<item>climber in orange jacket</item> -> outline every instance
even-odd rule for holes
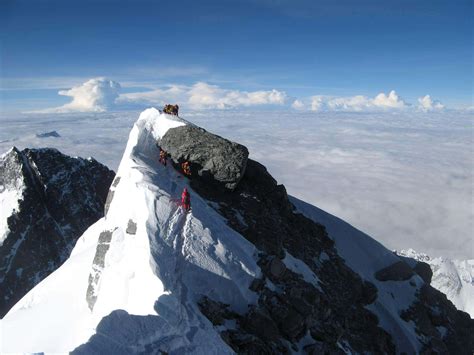
[[[186,187],[183,190],[181,197],[181,200],[183,208],[187,211],[189,211],[191,207],[190,196],[190,195]]]

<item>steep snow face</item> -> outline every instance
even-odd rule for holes
[[[448,258],[436,257],[438,258],[432,258],[426,254],[422,253],[418,253],[412,249],[398,251],[397,254],[412,258],[429,264],[433,272],[431,286],[446,294],[449,300],[455,305],[457,309],[462,310],[470,314],[471,317],[474,317],[474,260],[452,260]]]
[[[9,232],[7,220],[13,213],[13,212],[19,208],[19,201],[22,197],[24,187],[24,183],[20,173],[18,172],[12,176],[14,178],[7,180],[0,179],[0,245],[1,247]],[[0,156],[0,166],[7,164],[7,160],[11,150]]]
[[[209,321],[200,312],[196,303],[203,295],[227,304],[237,311],[256,301],[256,294],[249,290],[249,283],[261,274],[256,262],[256,250],[253,245],[227,226],[224,219],[190,188],[187,180],[174,170],[170,163],[166,168],[158,163],[159,152],[155,142],[170,128],[186,124],[184,120],[149,109],[142,113],[133,128],[109,196],[109,205],[106,216],[90,227],[78,241],[69,259],[57,270],[26,295],[5,317],[0,324],[3,329],[3,343],[0,352],[65,352],[74,350],[78,353],[109,351],[115,347],[117,353],[152,351],[162,350],[171,353],[191,352],[224,354],[233,352],[222,340]],[[186,214],[178,202],[181,191],[186,186],[190,192],[192,200],[192,211]]]

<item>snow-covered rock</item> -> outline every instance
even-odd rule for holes
[[[397,254],[417,260],[429,264],[433,273],[431,284],[433,287],[444,293],[453,304],[460,310],[462,310],[474,317],[474,260],[452,260],[448,258],[439,257],[433,258],[423,253],[418,253],[412,249],[397,251]]]
[[[376,280],[376,272],[402,260],[373,239],[342,221],[314,207],[287,195],[284,187],[276,182],[262,165],[249,158],[244,174],[232,190],[208,184],[198,175],[189,180],[170,164],[165,167],[158,162],[159,151],[157,145],[170,129],[189,124],[178,117],[162,114],[157,109],[148,109],[142,113],[132,129],[117,175],[110,189],[106,205],[106,216],[90,227],[78,241],[68,260],[18,302],[0,323],[3,339],[2,352],[72,352],[77,354],[184,353],[206,354],[247,353],[415,353],[428,350],[441,352],[472,353],[472,321],[448,303],[416,273],[405,280]],[[192,210],[187,214],[179,204],[179,196],[185,186],[191,193]]]
[[[93,159],[71,158],[54,149],[26,149],[22,151],[13,148],[0,157],[0,290],[0,319],[23,296],[38,283],[62,264],[68,257],[76,241],[89,226],[103,216],[103,206],[108,187],[113,179],[114,173]]]

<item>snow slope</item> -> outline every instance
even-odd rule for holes
[[[100,327],[100,332],[92,339],[99,353],[104,340],[99,337],[106,333],[108,325],[133,330],[139,322],[140,331],[121,340],[134,351],[144,351],[151,344],[168,353],[181,353],[185,352],[222,354],[231,352],[210,323],[198,310],[196,300],[205,295],[228,304],[237,311],[244,311],[238,308],[256,301],[256,295],[248,289],[250,282],[261,273],[256,263],[256,250],[253,245],[227,226],[223,218],[189,188],[192,198],[193,209],[187,215],[176,201],[187,182],[171,166],[165,167],[158,164],[158,149],[154,143],[170,128],[186,124],[183,120],[148,109],[142,113],[133,128],[113,185],[113,196],[106,216],[90,227],[78,241],[69,259],[57,270],[26,295],[1,321],[3,341],[0,352],[69,352],[87,341]],[[120,315],[120,325],[106,319]]]
[[[457,309],[462,310],[470,314],[471,317],[474,317],[474,260],[453,260],[441,257],[433,258],[423,253],[418,253],[412,249],[398,251],[397,254],[411,258],[429,264],[433,272],[431,285],[445,294],[451,302],[455,305]]]

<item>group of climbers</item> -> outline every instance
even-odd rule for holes
[[[189,211],[191,207],[190,195],[186,187],[185,187],[182,192],[181,199],[181,204],[185,210],[185,211]],[[157,144],[157,146],[159,149],[159,161],[162,165],[167,166],[167,163],[168,153]],[[190,164],[187,160],[181,164],[182,173],[187,176],[191,176],[191,171]]]
[[[186,211],[189,211],[191,207],[190,195],[186,187],[182,190],[181,200],[181,204]],[[164,113],[172,115],[178,115],[179,105],[172,105],[168,104],[164,106],[163,111]],[[159,162],[166,167],[167,163],[168,153],[164,150],[157,144],[159,148],[160,153],[159,154]],[[187,176],[191,176],[191,169],[189,161],[184,161],[181,165],[182,173]]]
[[[178,116],[179,107],[176,103],[176,105],[166,104],[163,109],[163,112],[167,114]]]

